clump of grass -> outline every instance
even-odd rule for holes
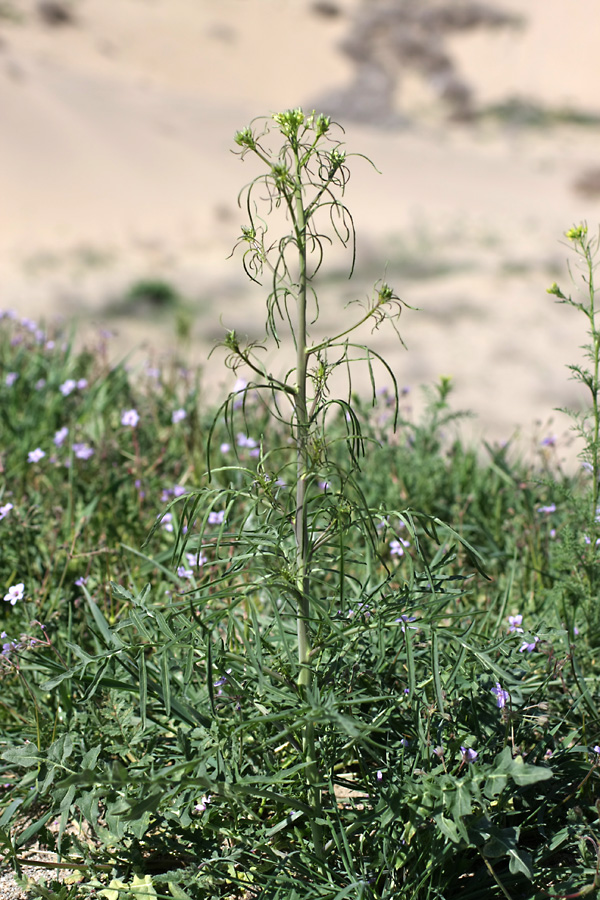
[[[586,472],[571,477],[550,469],[544,445],[539,464],[516,462],[509,447],[488,449],[488,460],[448,435],[455,418],[448,379],[432,388],[425,418],[415,423],[403,410],[392,372],[353,336],[358,325],[382,322],[401,308],[391,288],[378,282],[371,301],[326,341],[310,338],[319,310],[313,279],[329,239],[340,238],[352,250],[353,224],[343,200],[351,161],[327,118],[291,110],[237,134],[236,145],[260,170],[242,199],[249,216],[240,244],[249,276],[267,282],[266,339],[277,345],[285,329],[295,338],[296,358],[265,368],[261,349],[227,333],[232,390],[221,407],[206,401],[197,377],[179,366],[135,372],[108,364],[103,347],[76,351],[72,339],[7,314],[0,320],[0,504],[3,694],[0,704],[3,810],[0,816],[1,853],[18,874],[31,841],[57,852],[60,862],[83,873],[81,884],[35,888],[47,900],[98,895],[191,898],[477,898],[581,895],[596,890],[596,790],[600,749],[592,574],[596,553]],[[358,365],[385,381],[366,398],[356,396],[352,380],[342,398],[330,396],[330,372]],[[587,268],[588,304],[595,291]],[[592,332],[593,368],[599,351]],[[597,453],[593,429],[587,451]],[[590,531],[580,531],[584,509]]]

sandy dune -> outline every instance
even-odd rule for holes
[[[339,16],[318,15],[309,0],[85,0],[73,3],[74,23],[58,27],[43,23],[32,3],[14,1],[15,20],[0,17],[0,305],[30,316],[79,318],[84,328],[108,323],[117,333],[115,353],[146,340],[164,347],[176,339],[174,323],[141,316],[112,318],[108,313],[137,279],[154,277],[169,281],[184,294],[194,315],[192,360],[200,363],[224,325],[259,335],[262,321],[262,292],[246,282],[238,259],[226,260],[244,219],[236,204],[237,191],[255,171],[231,153],[233,133],[255,116],[297,105],[308,106],[353,82],[352,63],[338,49],[358,8],[358,0],[338,0]],[[347,148],[370,155],[382,174],[357,160],[347,197],[357,223],[359,256],[356,283],[326,281],[323,329],[333,328],[344,302],[364,292],[385,271],[401,297],[422,311],[405,313],[402,329],[408,352],[383,333],[373,339],[393,365],[400,383],[414,387],[448,373],[455,378],[455,404],[476,412],[478,427],[494,439],[508,438],[519,425],[536,440],[535,419],[546,423],[554,407],[579,401],[564,365],[577,359],[584,336],[576,314],[554,305],[544,289],[555,280],[568,285],[563,230],[585,218],[594,230],[600,218],[600,197],[572,190],[578,175],[597,164],[600,126],[560,123],[538,128],[485,119],[466,124],[449,123],[442,107],[424,81],[408,73],[398,90],[398,110],[407,123],[394,131],[345,121]],[[476,108],[518,97],[551,109],[599,113],[600,57],[596,51],[600,10],[595,0],[582,0],[575,7],[566,0],[498,0],[498,5],[523,17],[522,28],[452,35],[446,43],[463,78],[474,86]],[[557,415],[540,433],[565,431],[568,422]],[[207,382],[227,380],[214,362],[206,368]],[[341,272],[342,260],[336,252],[331,266]]]

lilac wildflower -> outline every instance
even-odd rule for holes
[[[18,377],[18,373],[14,372],[8,372],[5,378],[5,384],[9,387],[10,387],[14,384]]]
[[[83,390],[88,387],[88,383],[87,379],[83,378],[82,378],[77,381],[76,386],[78,390]]]
[[[201,567],[208,561],[206,556],[201,553],[199,554],[188,552],[186,556],[189,566],[194,567]]]
[[[407,548],[411,545],[409,541],[401,538],[390,541],[389,545],[390,555],[400,557],[404,555],[405,548]]]
[[[190,580],[193,576],[193,571],[190,569],[186,569],[184,565],[177,566],[177,577]]]
[[[208,524],[212,525],[216,525],[223,524],[225,520],[225,510],[219,511],[211,511],[208,515]]]
[[[508,617],[509,627],[509,632],[523,632],[523,628],[519,626],[521,626],[523,618],[522,614],[516,614],[518,615]]]
[[[495,696],[498,709],[504,708],[506,704],[509,699],[509,693],[501,687],[499,681],[491,691]]]
[[[72,393],[77,387],[77,383],[72,379],[68,379],[58,388],[63,396],[66,397]]]
[[[540,442],[542,446],[552,447],[556,446],[557,438],[555,435],[549,435],[544,438]]]
[[[210,803],[212,799],[211,795],[204,795],[200,800],[194,807],[194,811],[198,813],[203,813],[206,809],[206,808]]]
[[[75,580],[74,584],[79,587],[83,587],[87,582],[87,578],[83,576],[81,576]]]
[[[179,408],[172,413],[171,419],[173,424],[177,424],[185,419],[187,416],[185,409]]]
[[[241,432],[237,434],[236,442],[239,447],[245,447],[251,449],[257,448],[257,441]]]
[[[74,443],[73,446],[73,451],[77,459],[87,460],[93,456],[95,451],[88,445],[84,443]]]
[[[599,745],[595,745],[592,749],[595,754],[600,755],[600,747]]]
[[[329,482],[325,480],[319,480],[318,485],[319,489],[323,491],[327,491],[331,486],[330,482]]]
[[[15,585],[10,586],[7,594],[3,598],[5,602],[9,602],[13,607],[19,600],[23,599],[24,593],[24,583],[20,583]]]
[[[41,378],[35,383],[34,388],[38,391],[42,390],[46,385],[46,380],[47,379]]]
[[[402,623],[401,628],[402,632],[405,633],[407,623],[412,622],[416,620],[416,616],[409,616],[406,614],[404,614],[395,620],[396,623]],[[415,630],[417,628],[414,626],[411,627]]]
[[[376,775],[377,781],[380,782],[383,780],[383,774],[381,770],[377,770]]]
[[[121,418],[121,423],[123,426],[135,428],[139,421],[139,415],[136,409],[131,409],[123,412]]]
[[[68,434],[70,430],[65,426],[64,426],[56,432],[53,440],[54,444],[58,447],[62,445]]]
[[[231,447],[229,443],[225,442],[222,442],[220,446],[220,451],[222,454],[226,454],[230,451]]]
[[[519,649],[520,654],[525,651],[530,652],[534,651],[539,640],[539,637],[535,637],[533,642],[524,641]]]
[[[161,525],[163,529],[169,532],[173,532],[174,527],[172,523],[172,517],[173,519],[172,513],[165,513],[162,519]]]
[[[556,510],[556,504],[552,503],[552,504],[541,506],[537,509],[538,513],[547,514],[553,514]]]
[[[469,764],[475,761],[479,754],[474,749],[461,746],[462,760],[463,764]]]
[[[186,492],[186,488],[181,485],[175,485],[172,490],[173,496],[177,498],[183,496]]]
[[[9,502],[3,506],[0,506],[0,520],[2,520],[14,507],[12,503]]]
[[[37,463],[47,454],[39,447],[28,453],[28,463]]]

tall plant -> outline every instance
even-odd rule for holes
[[[298,686],[301,697],[313,687],[315,677],[312,638],[316,617],[313,601],[315,574],[320,568],[316,553],[324,540],[310,507],[311,488],[320,480],[326,484],[328,439],[324,424],[332,402],[342,409],[348,422],[346,440],[355,466],[361,443],[360,425],[348,400],[328,400],[328,381],[334,369],[349,364],[356,349],[370,365],[377,357],[389,373],[397,400],[397,386],[392,370],[375,353],[353,343],[350,336],[370,320],[376,327],[385,319],[397,319],[402,307],[399,299],[385,282],[379,285],[360,315],[335,335],[318,341],[311,338],[310,327],[318,318],[318,297],[313,283],[323,260],[324,244],[332,241],[332,235],[352,250],[352,271],[354,260],[354,223],[342,199],[349,176],[348,157],[340,142],[332,138],[332,124],[325,115],[305,115],[299,108],[274,115],[259,134],[252,128],[243,129],[234,136],[242,157],[251,154],[265,169],[243,191],[249,224],[242,229],[243,262],[247,273],[257,282],[266,271],[270,277],[271,290],[267,300],[267,333],[280,345],[280,321],[286,322],[295,348],[295,365],[281,378],[272,375],[261,362],[255,346],[242,347],[234,331],[227,336],[230,367],[246,366],[259,380],[244,389],[244,393],[259,387],[268,389],[279,411],[279,397],[289,408],[287,422],[293,441],[295,460],[295,505],[293,525],[295,552],[294,595],[297,638]],[[322,860],[321,813],[321,788],[313,721],[308,721],[304,730],[303,741],[315,853]],[[271,214],[275,208],[283,212],[288,230],[271,240],[261,207]],[[271,126],[280,134],[282,144],[274,149],[270,146]]]

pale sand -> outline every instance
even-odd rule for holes
[[[351,64],[337,49],[355,2],[339,2],[346,15],[331,20],[315,16],[306,0],[79,0],[76,27],[44,27],[24,0],[22,24],[0,21],[0,306],[28,316],[80,318],[106,324],[105,308],[138,278],[152,276],[169,280],[183,291],[195,308],[193,361],[202,362],[223,324],[253,334],[261,333],[263,293],[244,278],[239,259],[226,260],[244,219],[236,205],[237,192],[256,169],[231,154],[233,134],[254,116],[297,105],[309,106],[325,93],[351,83]],[[534,441],[550,430],[561,434],[569,423],[559,415],[536,436],[534,420],[548,421],[554,407],[579,401],[564,365],[579,358],[583,322],[572,311],[555,306],[545,290],[555,279],[568,288],[563,230],[586,218],[594,231],[600,218],[600,199],[580,197],[571,186],[579,174],[598,160],[600,128],[564,126],[539,131],[484,124],[466,127],[445,122],[423,85],[409,77],[402,107],[412,118],[411,128],[392,132],[346,123],[347,148],[370,155],[382,175],[357,159],[347,195],[358,229],[358,280],[353,288],[359,297],[386,269],[398,293],[421,312],[406,312],[401,323],[408,353],[390,335],[377,335],[375,345],[390,361],[401,385],[417,386],[448,373],[455,380],[455,405],[475,411],[479,429],[492,439],[508,438],[519,425]],[[466,76],[476,84],[478,103],[487,104],[518,95],[556,108],[565,105],[600,112],[597,90],[600,79],[600,8],[595,0],[504,0],[498,4],[525,16],[524,29],[454,36],[450,44]],[[163,347],[172,342],[173,324],[146,319],[111,321],[118,334],[115,353],[146,340]],[[324,329],[332,333],[352,287],[324,287]],[[226,383],[227,376],[214,360],[205,369],[208,382]]]

